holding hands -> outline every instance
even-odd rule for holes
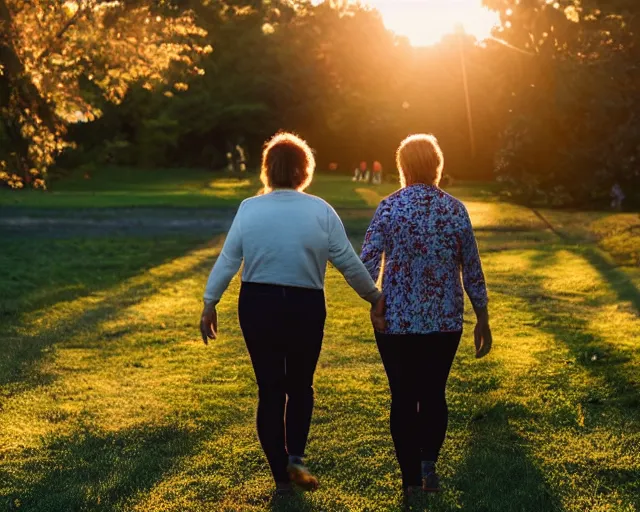
[[[489,322],[489,317],[487,307],[476,308],[477,322],[474,331],[474,341],[476,353],[476,359],[480,359],[489,354],[492,348],[492,334]],[[385,305],[385,299],[383,294],[372,307],[370,313],[371,321],[375,331],[382,333],[386,332]]]
[[[382,333],[386,331],[385,308],[385,300],[384,295],[381,295],[377,302],[373,305],[371,309],[370,314],[371,321],[375,331]]]
[[[485,308],[480,308],[476,311],[477,321],[474,331],[474,340],[477,360],[484,357],[491,351],[493,341],[492,336],[487,309]],[[206,346],[209,339],[213,340],[217,339],[218,324],[216,306],[212,303],[205,303],[201,316],[200,323],[200,330],[203,341]],[[377,302],[373,305],[370,311],[370,316],[373,327],[375,331],[382,333],[386,332],[385,305],[384,295],[381,295]]]

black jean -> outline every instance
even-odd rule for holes
[[[257,414],[257,425],[258,435],[276,483],[288,481],[287,471],[288,455],[304,456],[309,431],[314,401],[313,377],[321,349],[326,315],[324,292],[320,290],[251,283],[242,283],[239,301],[239,316],[240,324],[252,362],[258,387],[259,400]]]
[[[461,332],[444,332],[419,335],[409,335],[385,334],[376,332],[376,340],[388,378],[392,397],[390,419],[390,427],[398,461],[401,469],[404,487],[421,484],[421,460],[436,461],[445,439],[448,423],[448,411],[445,393],[446,383],[461,337]]]

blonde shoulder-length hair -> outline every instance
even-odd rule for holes
[[[414,134],[404,139],[401,143],[396,152],[396,162],[400,177],[401,186],[404,187],[418,183],[438,186],[440,182],[444,165],[444,157],[436,137],[430,134]]]

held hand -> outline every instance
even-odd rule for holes
[[[218,325],[217,316],[215,305],[209,304],[205,304],[201,317],[200,324],[200,329],[203,341],[205,345],[208,345],[208,339],[216,340],[217,336]]]
[[[492,347],[492,333],[488,321],[478,321],[474,331],[474,340],[476,351],[476,359],[482,358],[490,352]]]
[[[385,306],[385,299],[383,294],[377,302],[371,309],[370,313],[371,321],[373,325],[375,331],[382,333],[386,331]]]

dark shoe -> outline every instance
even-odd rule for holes
[[[404,489],[404,494],[405,500],[410,500],[415,497],[418,497],[423,494],[423,491],[421,486],[409,486],[405,488]]]
[[[274,504],[279,502],[283,500],[287,500],[294,496],[294,491],[290,482],[283,482],[281,483],[276,483],[276,489],[273,493],[271,497],[271,503]]]
[[[404,488],[404,498],[403,502],[405,511],[409,511],[413,510],[415,506],[419,506],[421,502],[422,497],[424,494],[421,486],[409,486]]]
[[[306,466],[300,461],[291,461],[290,459],[287,469],[291,482],[305,490],[310,491],[314,491],[319,487],[319,483],[316,477],[312,475]]]
[[[276,489],[275,494],[279,496],[283,496],[288,495],[293,493],[293,489],[291,483],[289,482],[282,482],[280,483],[276,483]]]
[[[422,491],[432,493],[441,492],[440,482],[439,478],[435,471],[431,471],[423,475],[422,482]]]
[[[294,498],[295,494],[293,489],[290,483],[286,483],[285,485],[277,484],[276,489],[271,495],[270,502],[272,510],[275,506],[275,510],[279,509],[281,505],[289,504]]]

